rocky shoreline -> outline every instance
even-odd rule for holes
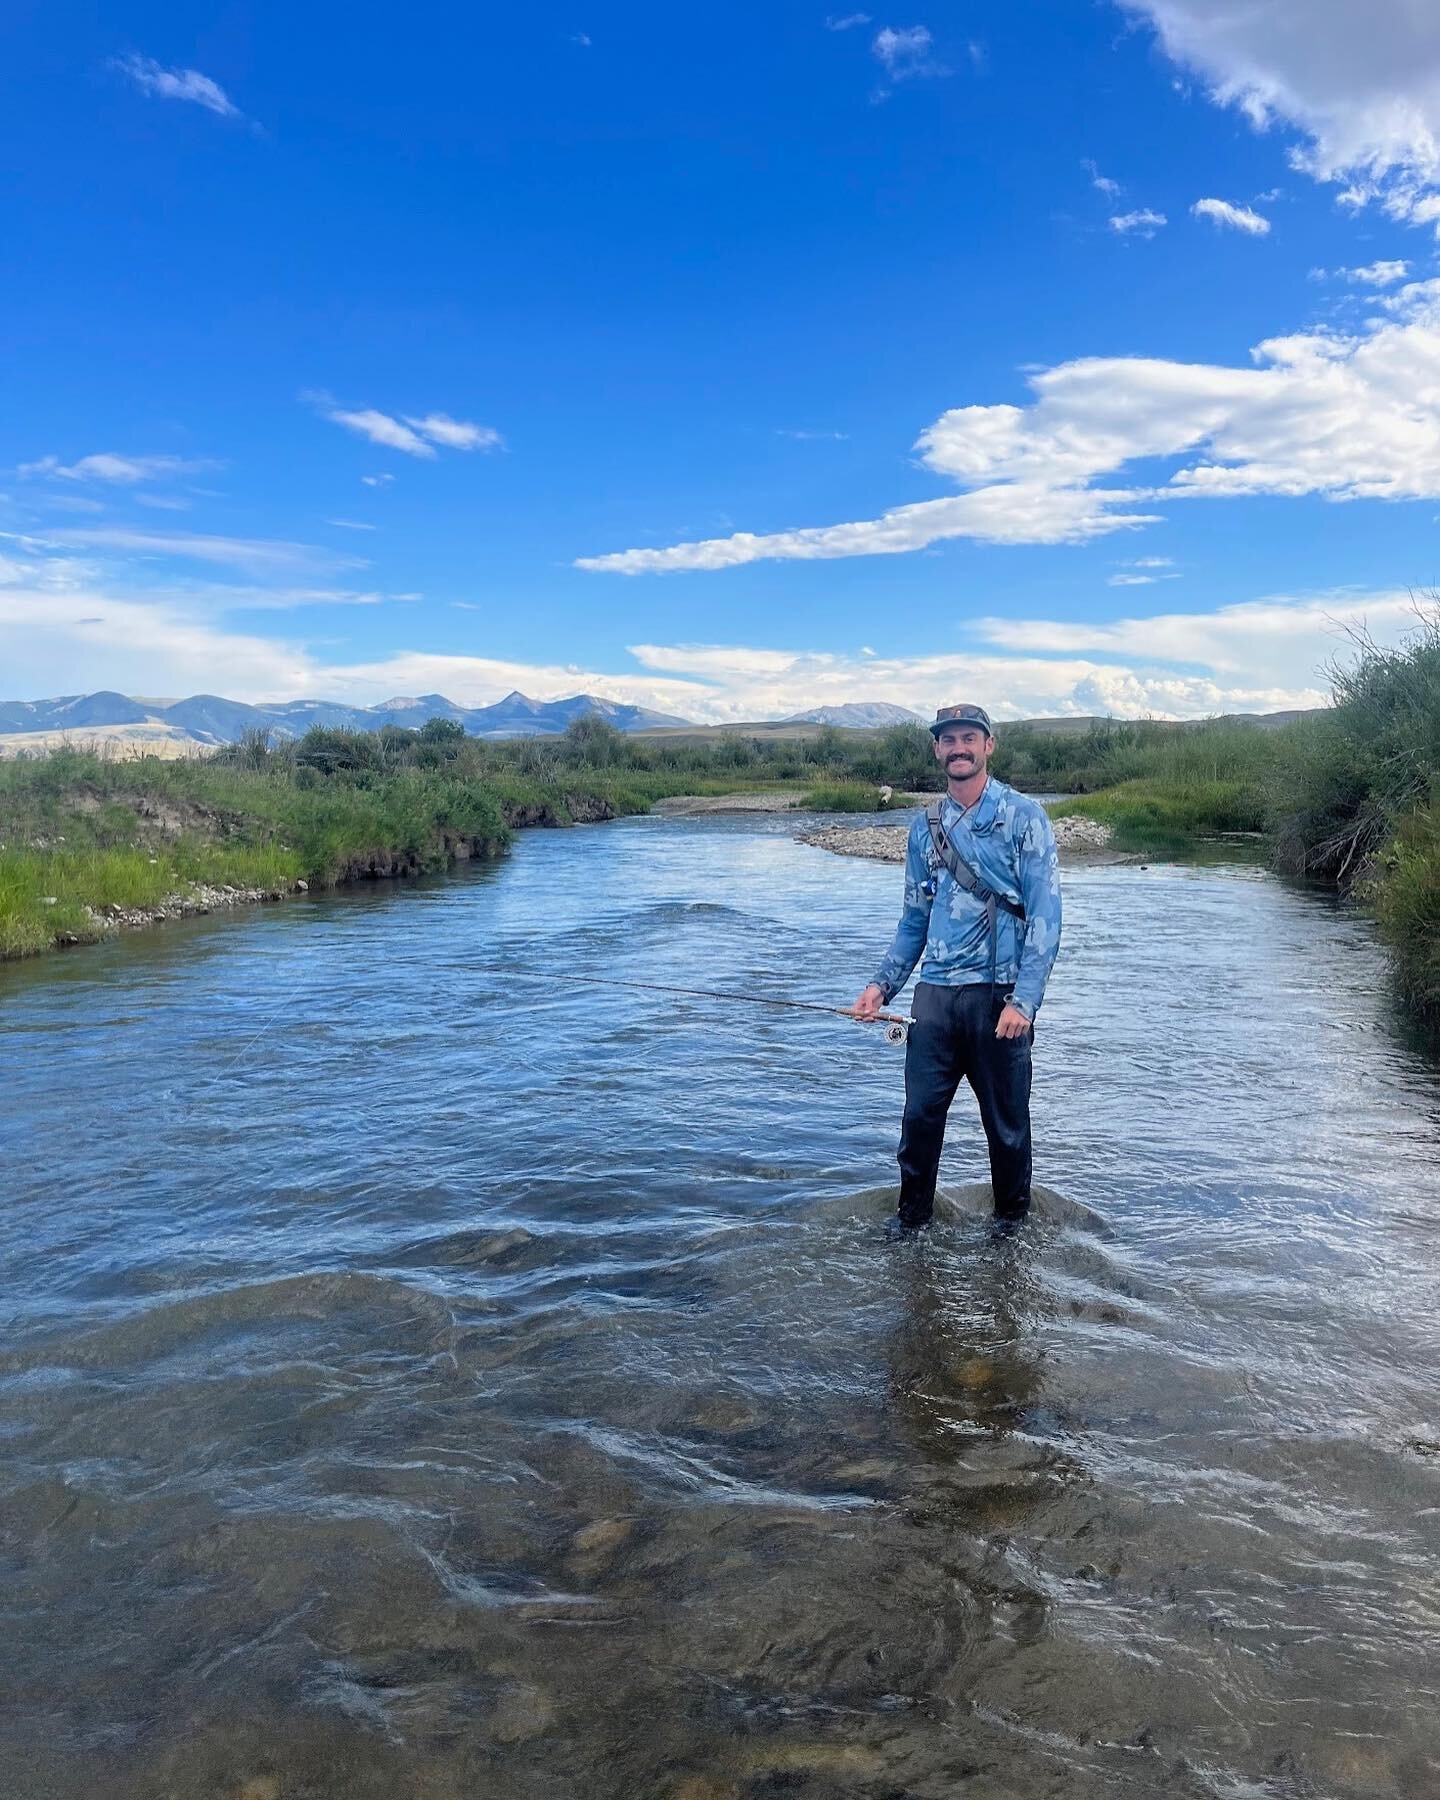
[[[905,860],[908,831],[895,826],[828,825],[796,833],[796,841],[837,854],[897,864]],[[1070,814],[1053,821],[1057,847],[1065,857],[1082,855],[1090,859],[1125,860],[1111,848],[1113,829],[1102,822]]]

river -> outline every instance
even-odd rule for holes
[[[942,1178],[942,1221],[927,1241],[885,1244],[904,1053],[851,1022],[578,986],[580,974],[850,1000],[879,957],[898,912],[899,870],[798,846],[784,817],[709,817],[523,834],[503,863],[189,923],[0,971],[0,1112],[7,1154],[0,1246],[3,1617],[0,1789],[9,1800],[549,1800],[830,1800],[1422,1797],[1440,1793],[1440,1401],[1440,1080],[1389,1019],[1382,961],[1366,922],[1243,861],[1066,869],[1067,934],[1036,1040],[1037,1210],[1015,1241],[986,1234],[983,1148],[968,1095],[958,1098]]]

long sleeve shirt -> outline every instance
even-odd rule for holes
[[[1060,942],[1062,914],[1057,850],[1049,818],[1042,805],[992,777],[975,805],[964,809],[947,794],[942,800],[941,821],[952,846],[986,887],[1024,907],[1023,921],[1001,907],[996,909],[995,980],[1032,1021],[1040,1006]],[[958,884],[935,850],[924,814],[911,825],[907,846],[903,910],[892,944],[873,979],[887,1001],[904,986],[923,953],[922,982],[949,987],[985,983],[991,980],[990,922],[986,903]]]

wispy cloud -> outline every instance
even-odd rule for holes
[[[848,13],[828,16],[824,21],[826,29],[833,32],[842,32],[863,26],[871,22],[871,16],[863,12],[856,11]]]
[[[361,475],[359,479],[363,485],[373,488],[378,488],[390,485],[395,481],[395,475],[388,473]]]
[[[372,523],[341,518],[328,518],[324,521],[331,526],[348,530],[367,532],[372,532],[379,528]]]
[[[352,410],[339,407],[327,394],[316,392],[301,396],[319,409],[324,417],[380,446],[395,449],[419,459],[435,459],[438,446],[459,451],[492,450],[503,447],[503,438],[494,428],[435,412],[422,416],[393,416],[374,408]],[[394,478],[362,476],[361,481],[373,486]]]
[[[432,413],[420,418],[406,416],[405,423],[431,442],[448,448],[465,451],[480,450],[487,451],[503,447],[504,441],[500,433],[491,427],[454,419],[443,413]]]
[[[193,459],[167,455],[133,456],[105,452],[88,455],[67,466],[54,454],[19,466],[17,473],[24,478],[41,477],[69,481],[96,481],[120,485],[134,485],[212,469],[219,465],[207,459]]]
[[[1234,204],[1218,198],[1208,197],[1197,200],[1190,209],[1193,216],[1208,219],[1218,227],[1233,229],[1252,236],[1265,236],[1272,230],[1270,221],[1246,206]]]
[[[113,61],[112,66],[126,75],[144,92],[154,97],[194,103],[222,118],[239,119],[245,116],[213,79],[194,69],[169,69],[150,58],[132,54]]]
[[[253,574],[284,573],[366,567],[363,560],[325,550],[315,546],[283,540],[241,538],[183,532],[166,533],[117,527],[90,527],[52,532],[52,539],[61,545],[119,552],[141,557],[172,558],[234,567]]]
[[[434,459],[437,454],[435,448],[401,420],[374,409],[349,410],[333,407],[325,410],[324,417],[380,446],[395,449],[420,459]]]
[[[1117,198],[1123,191],[1121,184],[1101,173],[1095,161],[1089,158],[1083,158],[1080,165],[1089,176],[1093,187],[1108,198]]]
[[[848,441],[850,434],[836,430],[823,430],[777,428],[776,435],[796,441]]]
[[[1164,214],[1148,208],[1142,208],[1118,215],[1112,215],[1109,220],[1109,229],[1121,235],[1137,235],[1147,238],[1153,237],[1157,231],[1165,227],[1168,221]]]

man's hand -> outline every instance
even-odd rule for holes
[[[877,1018],[884,999],[881,987],[872,983],[863,990],[852,1009],[854,1016],[859,1020],[873,1021]]]
[[[1031,1022],[1022,1011],[1011,1003],[1007,1003],[1004,1007],[997,1024],[995,1034],[998,1039],[1021,1038],[1031,1030]]]

